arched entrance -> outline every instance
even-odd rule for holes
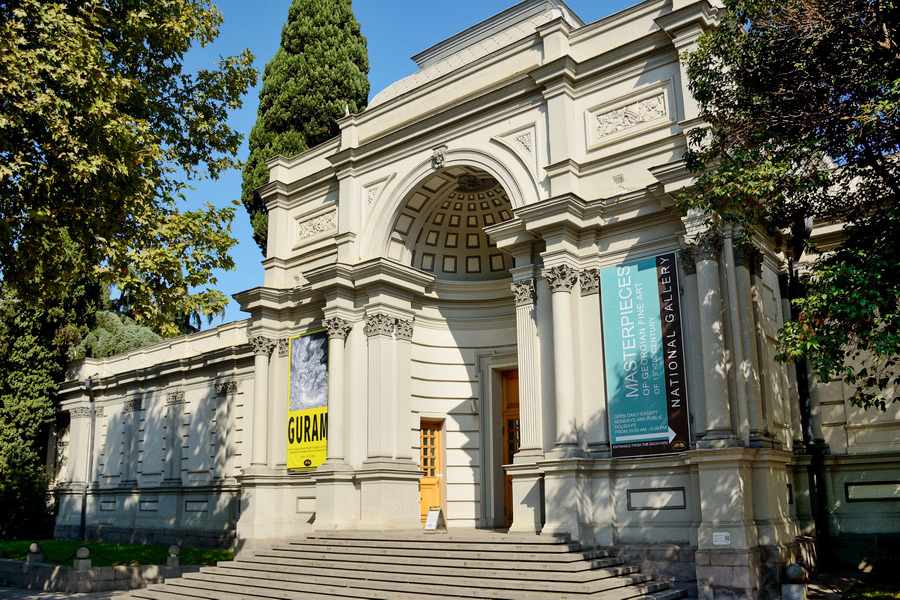
[[[417,315],[417,329],[430,332],[418,337],[413,349],[413,423],[418,428],[419,462],[426,474],[419,487],[422,514],[435,503],[443,506],[451,523],[460,519],[477,527],[502,528],[511,520],[509,489],[502,467],[511,457],[509,442],[517,443],[517,401],[509,395],[514,388],[509,375],[516,369],[515,308],[511,291],[513,258],[497,248],[484,229],[513,219],[512,203],[502,185],[489,173],[476,166],[456,165],[435,170],[424,178],[407,194],[393,220],[388,256],[434,276],[434,284]]]

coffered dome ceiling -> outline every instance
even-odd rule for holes
[[[485,172],[470,167],[452,167],[439,170],[421,182],[411,194],[398,215],[394,225],[394,236],[401,239],[408,251],[407,258],[413,266],[435,275],[437,279],[446,280],[469,281],[501,279],[509,276],[508,270],[512,265],[511,257],[498,249],[484,232],[484,228],[512,218],[512,207],[504,189],[495,179]]]

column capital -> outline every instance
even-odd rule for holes
[[[392,336],[395,328],[395,323],[396,319],[384,313],[375,313],[365,315],[365,332],[367,337],[380,336]]]
[[[715,231],[707,231],[688,241],[688,247],[696,261],[713,260],[717,259],[723,245],[723,238],[719,232]]]
[[[756,246],[752,244],[740,244],[735,246],[735,260],[736,266],[744,266],[748,268],[750,272],[758,277],[762,276],[762,266],[764,258],[762,251]]]
[[[509,285],[514,294],[516,306],[532,305],[536,303],[537,296],[536,291],[535,282],[533,278],[515,282]]]
[[[174,391],[170,391],[166,393],[166,404],[169,405],[184,404],[185,400],[185,392],[182,390],[176,390]]]
[[[327,330],[328,336],[330,338],[338,338],[345,341],[352,328],[352,323],[339,317],[333,317],[324,320],[323,324]]]
[[[600,275],[600,270],[596,268],[591,268],[579,272],[579,278],[581,286],[581,295],[586,296],[599,293]]]
[[[412,339],[413,333],[413,320],[396,319],[396,335],[398,339],[408,341]]]
[[[568,265],[562,264],[553,267],[542,272],[543,277],[547,280],[552,293],[563,292],[570,292],[578,280],[578,273],[575,269]]]
[[[677,253],[684,271],[686,275],[696,275],[696,264],[694,256],[692,252],[689,248],[680,248]]]
[[[268,357],[277,344],[275,340],[262,336],[253,336],[249,338],[249,343],[252,345],[255,355],[264,355]]]
[[[288,355],[290,346],[290,337],[282,337],[277,340],[278,356],[281,357],[285,357]]]
[[[75,407],[69,410],[70,417],[71,419],[80,418],[85,418],[90,417],[91,412],[89,407]]]
[[[237,382],[234,380],[229,380],[225,381],[219,381],[215,383],[215,388],[217,396],[224,396],[236,394],[237,390]]]

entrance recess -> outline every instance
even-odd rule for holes
[[[511,464],[515,453],[520,449],[520,421],[518,383],[518,369],[502,372],[502,428],[503,450],[503,465]],[[510,527],[513,521],[512,498],[512,481],[510,476],[504,472],[504,509],[505,527]]]
[[[422,524],[424,525],[429,508],[433,506],[442,506],[441,478],[442,472],[441,447],[441,421],[434,421],[422,420],[420,427],[420,455],[419,468],[424,474],[420,480],[420,516]]]

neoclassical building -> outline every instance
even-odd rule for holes
[[[262,284],[234,296],[250,318],[111,358],[75,362],[63,387],[56,457],[59,535],[78,535],[82,517],[90,536],[255,546],[320,530],[420,530],[426,510],[440,506],[451,530],[481,528],[569,536],[589,546],[614,547],[668,577],[706,593],[719,588],[750,596],[777,581],[781,564],[813,555],[814,511],[821,511],[832,546],[873,561],[881,557],[866,541],[900,532],[900,414],[854,409],[839,383],[812,386],[808,420],[821,455],[809,453],[795,368],[775,362],[777,332],[789,313],[783,238],[709,227],[705,215],[679,213],[672,199],[692,184],[682,159],[688,130],[701,124],[679,59],[717,19],[717,5],[706,0],[651,0],[587,25],[560,0],[527,0],[413,57],[421,69],[378,94],[364,112],[341,119],[341,136],[297,156],[270,159],[270,182],[260,189],[269,211],[269,243]]]

